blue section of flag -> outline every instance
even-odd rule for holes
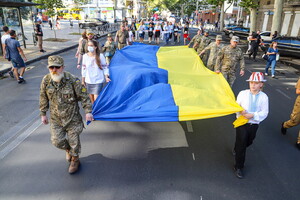
[[[112,81],[108,84],[100,94],[93,106],[94,120],[117,121],[151,122],[160,121],[178,121],[178,108],[175,104],[171,88],[168,82],[168,73],[166,70],[158,68],[157,59],[156,54],[159,48],[158,46],[144,45],[134,45],[125,47],[121,50],[116,52],[110,64],[110,77]]]

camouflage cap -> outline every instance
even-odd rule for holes
[[[237,36],[233,36],[231,39],[232,41],[239,42],[239,37]]]
[[[62,57],[57,55],[53,55],[55,56],[49,56],[48,59],[48,66],[46,67],[55,66],[62,66],[64,65],[64,61]]]
[[[216,38],[216,40],[222,40],[222,35],[217,35]]]

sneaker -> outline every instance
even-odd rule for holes
[[[11,78],[15,78],[14,77],[13,71],[10,71],[8,72]]]
[[[287,128],[284,128],[283,124],[284,126],[284,121],[281,125],[281,133],[284,135],[286,135],[287,131]]]
[[[46,51],[42,49],[42,50],[39,51],[43,53],[46,52]]]
[[[272,78],[275,78],[275,75],[272,75]]]
[[[72,158],[69,168],[69,173],[72,174],[78,171],[80,164],[79,158],[77,157],[78,158],[73,157]]]
[[[24,78],[23,77],[19,77],[19,80],[23,81],[21,82],[24,83],[26,82]]]
[[[22,79],[20,79],[16,82],[18,82],[18,84],[20,84],[24,82]]]
[[[237,169],[239,168],[234,167],[234,174],[238,177],[236,178],[243,179],[244,178],[243,174],[242,169]]]
[[[265,76],[268,76],[268,73],[265,73]]]

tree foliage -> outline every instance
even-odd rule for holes
[[[46,15],[50,16],[54,16],[56,13],[56,8],[63,8],[64,6],[62,2],[62,0],[34,0],[35,3],[41,4],[40,6],[36,6],[40,9],[42,9],[46,10]]]
[[[259,4],[257,0],[241,0],[240,4],[239,2],[239,6],[240,6],[246,9],[248,13],[250,10],[251,9],[255,9],[259,7]]]

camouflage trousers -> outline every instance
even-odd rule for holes
[[[118,48],[120,51],[123,47],[127,46],[126,42],[125,44],[119,43],[118,44]]]
[[[231,88],[236,78],[235,73],[236,72],[228,71],[222,69],[221,72],[226,80],[229,84],[231,86]]]
[[[207,63],[208,55],[209,54],[205,53],[200,56],[200,57],[204,65],[207,66]]]
[[[71,121],[67,126],[63,127],[55,123],[51,123],[50,125],[51,135],[51,141],[53,145],[60,149],[65,150],[69,150],[70,155],[73,156],[78,156],[81,152],[80,134],[83,130],[83,125],[82,121]]]
[[[291,112],[290,119],[291,120],[286,121],[285,123],[284,121],[283,127],[286,128],[290,128],[298,125],[299,123],[300,125],[300,96],[299,94],[297,98],[296,98],[292,113]],[[297,143],[300,143],[300,130],[298,134],[298,139]]]

